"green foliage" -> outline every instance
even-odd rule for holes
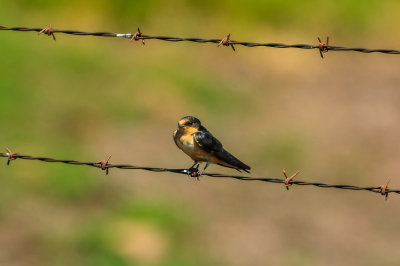
[[[281,169],[288,168],[295,169],[299,168],[303,161],[306,154],[306,145],[305,140],[297,135],[279,135],[279,136],[266,140],[264,144],[260,146],[259,151],[258,157],[260,162],[268,162],[268,165],[276,169]]]
[[[186,210],[182,210],[182,206],[178,207],[170,203],[163,203],[155,201],[143,201],[124,205],[116,209],[108,215],[97,221],[93,221],[96,225],[90,224],[88,228],[83,228],[82,234],[77,237],[79,250],[85,258],[85,263],[118,263],[115,265],[206,265],[212,261],[207,256],[197,256],[195,249],[188,248],[194,240],[187,239],[187,232],[193,230],[195,225],[194,221],[189,218],[194,214]],[[128,256],[129,258],[121,256],[121,250],[124,250],[125,240],[132,245],[143,237],[142,232],[148,232],[143,236],[153,236],[154,245],[146,247],[147,243],[146,239],[142,239],[141,245],[150,250],[155,247],[160,246],[163,251],[161,256],[158,254],[157,247],[154,253],[155,259],[146,257],[146,255],[134,253]],[[118,233],[121,228],[125,228],[128,234],[126,240]]]
[[[198,108],[205,108],[212,113],[219,113],[222,111],[228,112],[233,111],[239,112],[247,109],[249,105],[248,96],[244,93],[240,93],[231,88],[232,84],[228,84],[212,74],[213,73],[204,73],[204,75],[199,75],[196,73],[180,67],[175,68],[167,67],[159,70],[155,75],[177,88],[177,92],[183,100],[187,99],[191,102],[187,104],[198,106]]]
[[[175,128],[176,120],[189,112],[203,115],[205,124],[219,125],[220,117],[228,117],[230,130],[244,131],[243,138],[231,142],[252,141],[251,136],[256,136],[269,118],[278,115],[280,108],[287,108],[281,100],[286,88],[283,79],[303,79],[304,72],[316,70],[315,61],[298,59],[278,56],[265,56],[270,50],[254,48],[233,53],[230,48],[196,44],[147,42],[144,48],[139,42],[110,38],[82,37],[57,34],[57,42],[42,34],[1,31],[0,90],[0,149],[7,145],[16,152],[60,158],[86,160],[99,160],[110,151],[130,164],[132,157],[148,164],[185,166],[185,162],[176,162],[178,157],[170,135]],[[171,186],[167,180],[144,180],[150,184],[146,187],[135,179],[144,179],[140,174],[125,173],[106,176],[102,171],[85,167],[13,160],[11,167],[5,168],[6,161],[2,159],[0,165],[2,184],[0,191],[0,221],[3,249],[0,260],[17,253],[16,265],[220,265],[229,254],[217,259],[204,244],[205,229],[211,227],[208,237],[216,232],[215,228],[227,229],[230,234],[236,233],[237,221],[232,228],[217,215],[208,217],[223,192],[214,193],[219,187],[210,188],[208,183],[195,188],[187,186],[198,198],[199,203],[191,204],[192,194],[187,193],[173,199],[184,188]],[[391,28],[398,28],[397,12],[400,7],[398,1],[359,0],[319,1],[281,1],[277,0],[217,1],[182,0],[164,1],[95,0],[83,1],[24,0],[12,1],[0,0],[1,25],[43,27],[51,23],[55,28],[93,31],[134,32],[139,25],[144,33],[217,38],[231,32],[235,39],[273,41],[291,37],[289,43],[297,41],[299,36],[307,40],[315,40],[317,33],[351,36],[353,41],[363,34],[374,41],[382,39],[389,29],[385,22],[390,21]],[[255,154],[253,169],[264,170],[299,169],[308,155],[307,128],[303,136],[282,133],[275,138],[262,139],[253,147],[240,143],[251,154]],[[129,245],[140,232],[154,236],[161,249],[156,261],[130,251]],[[355,152],[352,161],[343,156],[342,167],[335,167],[337,174],[348,173],[361,176],[363,170],[348,171],[361,157]],[[156,131],[157,139],[141,143],[141,139],[150,139],[144,133],[150,124]],[[297,265],[316,260],[296,255],[287,263]],[[254,217],[246,221],[239,213],[224,219],[244,221],[260,226]],[[242,208],[248,203],[241,199],[229,199],[233,202],[227,209]],[[288,236],[282,230],[272,234],[274,241]],[[266,210],[269,220],[271,205],[256,206],[256,210]],[[164,189],[174,191],[161,199],[157,192]],[[341,84],[335,72],[333,84]],[[334,60],[326,61],[327,69],[334,64]],[[233,192],[227,189],[222,202]],[[263,239],[254,235],[244,239]],[[229,135],[224,129],[218,127],[219,132]],[[354,76],[346,76],[347,80],[355,80]],[[133,234],[124,239],[124,232]],[[394,31],[393,39],[400,38]],[[203,210],[196,205],[208,206]],[[324,78],[323,73],[315,82]],[[389,73],[393,69],[381,69]]]

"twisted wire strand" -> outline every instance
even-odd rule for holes
[[[321,188],[332,188],[348,190],[358,191],[362,190],[377,193],[382,193],[381,187],[362,187],[351,185],[340,185],[327,184],[319,182],[309,182],[296,180],[292,180],[287,183],[290,185],[309,186],[313,186]],[[39,157],[27,155],[17,154],[13,154],[13,158],[17,159],[32,160],[37,160],[45,162],[54,162],[67,164],[72,165],[82,165],[94,167],[98,168],[102,168],[101,162],[86,162],[74,160],[69,160],[57,159],[45,157]],[[150,167],[138,166],[127,164],[108,164],[107,162],[106,168],[110,169],[115,168],[129,170],[142,170],[154,172],[167,172],[188,175],[187,169],[178,169],[154,167]],[[258,177],[252,177],[237,175],[231,175],[215,173],[203,173],[203,175],[216,178],[230,178],[239,180],[244,181],[258,181],[274,183],[280,183],[285,184],[286,180],[278,178]],[[400,194],[400,190],[394,189],[386,189],[385,191],[386,195],[392,193]],[[10,157],[10,153],[0,153],[0,157]]]
[[[269,43],[262,43],[239,41],[229,40],[228,45],[240,45],[248,47],[260,47],[283,48],[313,49],[321,49],[321,45],[297,44]],[[136,36],[136,40],[147,40],[152,39],[164,41],[175,42],[186,42],[209,43],[221,44],[221,39],[188,38],[162,36],[156,36],[141,34],[140,36]],[[121,37],[131,39],[135,35],[131,33],[126,33],[96,32],[89,32],[73,30],[65,30],[51,29],[51,33],[59,33],[75,35],[80,36],[88,36],[111,37]],[[388,49],[375,49],[359,48],[355,48],[336,46],[325,45],[324,48],[329,51],[337,51],[342,52],[347,51],[351,51],[363,53],[373,53],[396,54],[400,54],[400,50]],[[13,27],[0,26],[0,30],[5,30],[27,32],[33,31],[36,32],[42,32],[43,28],[14,27]]]

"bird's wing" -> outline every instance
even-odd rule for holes
[[[243,170],[249,173],[250,167],[245,164],[224,149],[222,145],[212,134],[207,131],[197,131],[194,135],[194,140],[198,146],[202,148],[203,150],[212,154],[224,163],[217,163],[222,166],[234,168],[238,170]]]
[[[198,146],[202,148],[204,151],[212,153],[218,152],[223,150],[223,146],[222,145],[210,132],[206,131],[198,131],[194,133],[194,140]]]

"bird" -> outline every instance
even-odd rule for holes
[[[216,138],[201,124],[200,120],[192,116],[185,116],[178,121],[178,129],[173,134],[173,138],[177,146],[195,162],[187,171],[188,174],[197,178],[202,175],[210,163],[216,164],[222,166],[235,169],[240,172],[242,170],[248,173],[251,168],[228,152],[224,148],[220,141]],[[205,166],[202,170],[198,170],[199,164],[201,162],[206,162]],[[195,167],[196,163],[198,167]]]

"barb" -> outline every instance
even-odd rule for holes
[[[11,161],[16,159],[16,158],[15,156],[19,154],[12,152],[11,151],[9,148],[5,148],[5,149],[8,153],[8,156],[7,165],[9,165]]]
[[[380,190],[381,195],[385,196],[385,200],[389,199],[388,198],[388,194],[389,196],[387,189],[388,191],[388,186],[390,182],[390,178],[384,185],[376,187],[376,188]]]
[[[133,40],[137,41],[142,37],[143,37],[142,31],[141,33],[139,26],[138,28],[138,31],[134,34],[132,36],[130,40],[133,41]],[[142,44],[145,45],[145,42],[143,38],[142,39]]]
[[[328,48],[326,47],[329,47],[329,37],[328,35],[326,42],[327,43],[323,43],[319,37],[317,38],[319,42],[319,47],[320,55],[322,59],[324,58],[323,54],[328,52]]]
[[[51,23],[49,26],[42,29],[38,34],[39,34],[43,33],[49,36],[52,36],[54,41],[56,41],[56,37],[55,37],[53,29]]]
[[[388,189],[388,181],[384,186],[362,187],[351,185],[335,185],[316,182],[296,181],[292,180],[297,173],[288,178],[282,179],[278,178],[258,177],[252,177],[235,175],[231,175],[215,173],[203,173],[203,176],[206,176],[218,178],[230,178],[245,181],[256,181],[285,184],[286,187],[293,185],[304,186],[313,186],[323,188],[332,188],[358,191],[362,190],[382,194],[387,198],[388,193],[393,193],[400,194],[400,190]],[[74,160],[66,160],[43,157],[39,157],[14,153],[0,153],[0,157],[12,158],[16,159],[33,160],[37,160],[45,162],[55,162],[73,165],[83,165],[103,169],[115,168],[129,170],[142,170],[156,172],[167,172],[188,175],[187,169],[177,169],[153,167],[146,167],[127,164],[109,164],[108,161],[111,156],[110,155],[106,161],[86,162]]]
[[[299,174],[299,171],[295,173],[289,177],[287,175],[285,170],[283,170],[283,173],[285,177],[285,181],[284,183],[287,190],[289,190],[289,186],[293,185],[292,184],[291,182],[295,176]]]
[[[185,42],[208,43],[222,44],[224,45],[229,44],[234,50],[234,45],[240,45],[248,47],[260,47],[283,48],[313,49],[318,49],[321,53],[321,45],[298,44],[268,43],[262,43],[239,41],[230,40],[228,36],[221,41],[221,39],[186,38],[162,36],[155,36],[142,34],[139,30],[136,34],[128,33],[95,32],[89,32],[73,30],[59,30],[51,28],[51,33],[54,39],[55,38],[54,33],[61,33],[82,36],[116,37],[120,37],[124,38],[137,40],[141,39],[144,45],[144,40],[151,39],[173,42]],[[353,48],[337,46],[331,46],[327,44],[322,46],[324,50],[344,52],[345,51],[351,51],[363,53],[375,53],[396,54],[400,54],[400,50],[386,49]],[[14,27],[0,26],[0,30],[5,30],[27,32],[31,31],[38,32],[44,32],[42,28]]]
[[[235,51],[236,51],[233,44],[231,42],[230,38],[230,34],[229,34],[218,43],[218,48],[221,45],[227,46],[231,46],[234,52]]]
[[[108,166],[109,164],[108,163],[111,157],[112,157],[110,154],[106,160],[103,160],[95,162],[97,164],[99,164],[101,169],[106,171],[106,175],[108,175],[109,171],[109,166]]]

